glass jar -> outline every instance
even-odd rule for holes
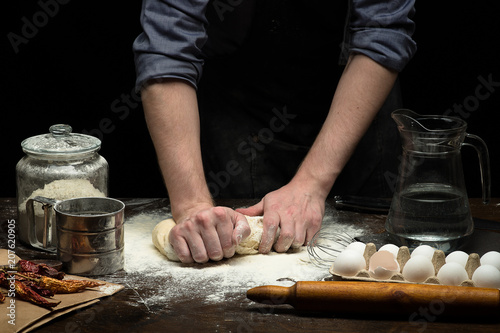
[[[26,155],[17,163],[16,170],[18,217],[18,236],[21,241],[36,248],[54,252],[57,247],[55,214],[50,214],[46,222],[44,218],[44,207],[39,203],[35,202],[32,207],[27,207],[27,202],[37,196],[58,200],[62,200],[79,197],[106,197],[108,193],[108,162],[97,153],[101,146],[101,141],[93,136],[73,133],[71,126],[62,124],[50,126],[49,133],[28,138],[21,143],[22,148]],[[28,212],[34,216],[29,219]],[[42,236],[46,231],[46,238]]]

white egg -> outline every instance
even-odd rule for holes
[[[366,246],[366,244],[361,242],[352,242],[354,243],[350,243],[345,249],[346,250],[352,250],[362,253],[360,254],[364,254],[364,253]]]
[[[386,244],[382,246],[378,251],[387,251],[391,252],[394,256],[396,258],[397,258],[398,250],[399,252],[399,247],[393,244]]]
[[[495,266],[499,271],[500,269],[500,253],[496,251],[492,251],[485,253],[480,259],[481,266],[482,265],[490,265]]]
[[[423,255],[415,255],[410,258],[405,265],[402,273],[404,277],[407,281],[418,283],[423,282],[428,278],[434,276],[435,270],[434,272],[434,267],[430,259]]]
[[[453,262],[461,264],[464,268],[465,267],[469,256],[466,252],[462,251],[454,251],[447,255],[445,260],[447,264]]]
[[[463,281],[468,279],[468,276],[464,266],[462,264],[455,262],[448,262],[441,267],[437,274],[437,277],[442,285],[449,285],[456,286],[460,285]]]
[[[394,274],[399,273],[400,267],[394,256],[391,252],[384,250],[379,250],[370,257],[369,266],[369,274],[372,278],[380,280],[384,280],[388,279],[394,275]]]
[[[430,260],[433,257],[435,249],[428,245],[420,245],[412,251],[411,256],[411,257],[419,255],[422,255],[428,257]]]
[[[474,272],[472,278],[477,287],[492,288],[500,288],[500,271],[495,267],[491,265],[480,265]]]
[[[352,250],[348,250],[346,249],[339,254],[335,260],[333,267],[333,271],[337,274],[343,276],[354,276],[359,271],[366,268],[366,262],[362,254],[356,251]]]

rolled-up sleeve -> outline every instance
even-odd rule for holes
[[[343,54],[349,54],[353,52],[364,54],[385,67],[390,68],[399,72],[403,69],[413,56],[416,51],[416,44],[412,37],[415,27],[412,18],[415,12],[414,4],[415,0],[395,0],[387,1],[365,0],[351,0],[348,17],[345,37]]]
[[[133,44],[134,57],[136,68],[136,88],[140,89],[147,80],[159,78],[178,78],[186,80],[196,87],[202,72],[203,59],[201,50],[207,39],[205,12],[208,0],[143,0],[141,16],[141,23],[143,31],[136,39]]]

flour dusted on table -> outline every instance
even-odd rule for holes
[[[125,256],[126,286],[134,290],[148,290],[140,294],[136,291],[138,300],[135,304],[139,306],[144,305],[151,311],[160,310],[184,299],[200,299],[200,302],[207,304],[217,303],[232,297],[243,298],[248,289],[262,285],[275,285],[290,286],[296,281],[308,281],[320,280],[330,276],[327,268],[319,268],[310,262],[305,246],[289,253],[276,253],[248,255],[236,255],[232,258],[204,264],[183,264],[167,260],[155,247],[151,241],[151,233],[158,222],[171,216],[167,209],[144,214],[140,214],[126,218],[125,227]],[[335,223],[332,218],[325,218],[323,224],[330,224],[341,232],[346,232],[355,235],[360,235],[364,232],[356,229],[348,224]]]

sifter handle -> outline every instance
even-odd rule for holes
[[[34,198],[27,200],[26,205],[27,216],[28,222],[28,231],[29,241],[32,246],[38,247],[40,243],[36,232],[37,230],[37,222],[35,215],[33,202],[38,202],[43,204],[44,216],[44,224],[42,229],[43,231],[41,244],[43,249],[48,249],[48,245],[52,242],[51,232],[50,232],[52,224],[51,223],[52,208],[57,202],[57,200],[39,196],[34,197]]]

